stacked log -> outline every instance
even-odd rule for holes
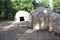
[[[36,9],[32,14],[32,23],[33,29],[39,30],[39,29],[43,30],[44,29],[48,29],[48,25],[49,23],[48,19],[48,15],[47,15],[50,10],[44,7],[40,7]]]
[[[49,21],[50,19],[49,27],[49,31],[55,32],[60,34],[60,14],[56,13],[52,13],[50,16]]]

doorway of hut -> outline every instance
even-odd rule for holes
[[[20,17],[20,21],[24,21],[24,17]]]

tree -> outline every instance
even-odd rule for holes
[[[1,0],[0,1],[0,17],[3,21],[4,20],[5,14],[5,1]]]
[[[32,5],[33,0],[14,0],[16,1],[12,1],[10,6],[17,11],[21,10],[25,10],[31,12],[32,12],[34,8],[33,3]]]
[[[32,12],[34,9],[34,5],[32,4],[33,0],[0,0],[0,20],[2,17],[2,20],[9,19],[14,19],[15,13],[20,10],[24,10],[30,12]]]
[[[59,12],[60,14],[60,0],[54,0],[54,10],[55,12]]]
[[[48,0],[42,0],[38,2],[37,2],[34,0],[33,3],[35,8],[40,7],[49,7],[49,5]]]

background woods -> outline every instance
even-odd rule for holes
[[[35,0],[0,0],[0,21],[3,20],[13,20],[16,12],[20,10],[24,10],[29,12],[33,12],[34,10],[35,9],[39,7],[43,7],[41,6],[45,7],[50,8],[49,1],[50,0],[41,0],[38,2]],[[60,1],[58,0],[53,0],[52,6],[53,4],[53,10],[52,11],[60,13]]]

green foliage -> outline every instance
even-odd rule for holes
[[[54,10],[55,12],[59,12],[60,14],[60,0],[54,0]]]
[[[0,20],[3,19],[4,19],[5,15],[5,2],[2,0],[0,0]],[[1,19],[1,17],[2,17],[2,18]]]
[[[32,12],[34,9],[34,5],[32,4],[33,0],[0,0],[0,20],[3,19],[1,20],[10,19],[8,20],[13,19],[14,19],[15,13],[20,10],[25,10],[29,12]]]
[[[10,3],[12,4],[10,6],[17,11],[21,10],[25,10],[30,12],[33,11],[34,7],[32,3],[34,1],[32,0],[16,0]]]
[[[39,2],[38,5],[38,7],[49,7],[49,6],[47,2]]]
[[[39,2],[38,3],[34,0],[34,2],[33,3],[35,8],[40,7],[49,7],[49,5],[48,0],[42,0]]]

